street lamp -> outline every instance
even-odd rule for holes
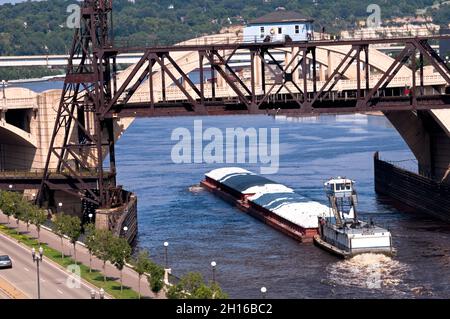
[[[91,299],[95,299],[96,295],[96,291],[92,289],[90,293]]]
[[[262,295],[262,299],[265,299],[266,298],[266,294],[267,290],[266,287],[262,287],[261,290]]]
[[[212,280],[214,284],[215,282],[215,275],[216,267],[217,263],[214,261],[211,262],[212,272]]]
[[[91,213],[88,214],[89,220],[89,222],[92,223],[92,220],[93,214]]]
[[[163,245],[164,245],[165,251],[165,263],[166,269],[169,269],[168,260],[168,248],[169,244],[166,240]]]
[[[105,292],[103,288],[101,288],[99,292],[100,299],[104,299],[105,295]]]
[[[37,268],[37,281],[38,295],[38,299],[40,299],[40,280],[39,265],[41,261],[42,263],[43,257],[43,248],[41,247],[39,247],[37,256],[36,251],[34,247],[33,247],[31,252],[32,254],[33,262],[36,262]]]
[[[11,191],[13,187],[13,186],[11,183],[9,186],[8,186]]]
[[[128,231],[128,227],[126,226],[123,227],[124,232],[127,232]]]
[[[5,92],[7,85],[8,87],[7,81],[3,80],[2,81],[2,85],[3,91],[2,89],[3,93],[3,99],[6,99],[6,92]]]

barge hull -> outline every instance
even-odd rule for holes
[[[223,190],[221,188],[215,181],[207,179],[201,182],[201,186],[218,196],[233,206],[268,225],[290,237],[300,242],[312,242],[314,236],[318,233],[318,229],[308,229],[302,228],[300,231],[295,229],[300,227],[286,220],[282,222],[278,216],[264,209],[257,209],[251,206],[247,203]]]
[[[417,210],[444,221],[450,222],[450,185],[438,182],[431,179],[400,168],[379,159],[378,152],[374,157],[375,189],[377,193],[388,196]]]

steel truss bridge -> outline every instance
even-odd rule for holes
[[[429,43],[445,36],[386,39],[296,42],[233,43],[166,46],[162,47],[116,47],[112,39],[112,0],[83,0],[81,12],[81,25],[75,32],[68,61],[66,76],[37,201],[41,204],[47,190],[58,189],[91,202],[102,208],[113,207],[116,189],[115,173],[114,123],[120,117],[134,117],[278,113],[304,115],[330,113],[440,109],[450,107],[450,95],[448,90],[427,92],[424,76],[424,65],[431,65],[444,81],[444,87],[450,86],[450,70]],[[370,76],[369,47],[381,44],[395,44],[404,47],[390,65],[374,82]],[[326,81],[319,81],[317,74],[317,48],[348,45],[348,51],[340,62],[329,72]],[[194,83],[173,56],[176,52],[193,52],[198,55],[198,83]],[[119,85],[116,62],[118,54],[143,52],[142,57]],[[230,60],[238,52],[250,54],[250,77],[248,82],[230,66]],[[411,86],[407,95],[400,90],[389,90],[389,85],[404,65],[411,69]],[[341,82],[346,80],[344,75],[351,68],[356,69],[356,87],[344,96],[337,94],[335,88]],[[281,63],[274,58],[272,51],[287,48],[293,53],[285,63]],[[224,97],[217,93],[219,77],[234,95]],[[55,174],[70,176],[70,184],[62,185],[54,181]],[[148,85],[146,98],[135,98],[139,88]],[[166,81],[179,91],[175,98],[169,96]],[[49,167],[53,157],[58,160],[55,172]],[[104,168],[104,159],[109,161],[108,169]],[[92,176],[97,180],[93,189]],[[160,71],[156,77],[156,67]]]

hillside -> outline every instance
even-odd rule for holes
[[[373,0],[263,0],[248,0],[244,1],[228,0],[135,0],[134,3],[127,0],[114,0],[114,16],[115,38],[119,40],[124,39],[139,43],[172,44],[201,34],[217,32],[223,27],[231,24],[242,24],[250,19],[260,16],[282,5],[288,10],[294,10],[315,18],[319,27],[324,26],[328,32],[335,32],[342,29],[353,28],[356,20],[367,17],[366,8]],[[14,5],[7,4],[0,6],[0,55],[50,54],[54,54],[67,52],[73,30],[67,28],[65,22],[69,14],[65,11],[69,4],[78,2],[63,0],[50,0],[48,1],[19,3]],[[381,1],[382,18],[414,15],[417,9],[432,5],[435,0],[403,0],[389,1]],[[441,6],[439,20],[448,20],[449,6]]]

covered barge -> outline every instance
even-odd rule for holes
[[[319,222],[319,217],[327,217],[330,213],[329,207],[310,200],[294,192],[294,190],[284,185],[280,184],[241,168],[232,167],[216,169],[206,174],[204,180],[200,183],[203,187],[216,194],[231,204],[236,206],[243,211],[300,242],[308,242],[312,241],[313,237],[318,234]]]

